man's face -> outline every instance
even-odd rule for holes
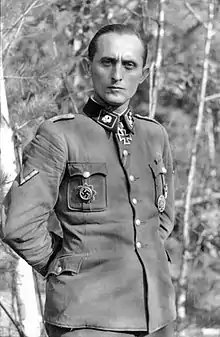
[[[105,33],[104,35],[100,36],[97,42],[97,49],[93,59],[90,65],[91,74],[95,93],[94,98],[99,102],[103,101],[111,105],[113,105],[122,109],[128,106],[130,98],[134,95],[139,84],[144,80],[145,76],[143,65],[143,60],[144,48],[137,36],[130,34]]]

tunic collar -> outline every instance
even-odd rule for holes
[[[122,122],[124,126],[127,130],[128,132],[133,133],[134,123],[132,112],[130,108],[126,109],[124,113],[120,116],[116,113],[114,111],[112,106],[105,107],[101,105],[92,99],[90,97],[88,101],[85,105],[83,109],[84,113],[89,117],[93,119],[104,128],[108,131],[116,133],[117,131],[119,122]]]

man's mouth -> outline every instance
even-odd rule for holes
[[[124,88],[116,86],[109,86],[108,88],[112,90],[124,90]]]

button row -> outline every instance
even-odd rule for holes
[[[141,242],[137,241],[139,242],[136,242],[136,248],[140,249],[142,246]]]
[[[135,206],[137,203],[137,199],[135,198],[134,199],[133,197],[132,202]]]
[[[140,219],[136,219],[135,222],[136,226],[139,226],[141,223]]]
[[[136,242],[136,248],[140,249],[142,246],[141,242],[137,241],[139,242]],[[139,226],[141,223],[140,219],[136,219],[135,222],[136,226]],[[123,150],[123,156],[127,157],[128,156],[128,152],[127,150]],[[132,174],[131,176],[130,174],[129,179],[132,182],[134,182],[135,178]],[[137,204],[137,200],[138,199],[134,198],[133,197],[132,202],[135,206]]]
[[[126,157],[128,156],[128,151],[127,150],[123,150],[123,156]],[[130,175],[129,178],[129,179],[132,183],[135,179],[133,175]]]

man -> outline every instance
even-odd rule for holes
[[[94,87],[94,93],[85,106],[82,114],[58,116],[42,123],[34,139],[25,151],[22,171],[15,181],[7,199],[6,211],[7,219],[2,229],[2,238],[37,271],[47,278],[46,293],[45,316],[46,328],[50,337],[95,337],[162,336],[173,337],[172,322],[175,318],[174,291],[169,272],[168,257],[163,245],[173,228],[174,214],[172,162],[167,133],[161,125],[153,120],[136,115],[129,107],[130,99],[135,93],[139,84],[146,78],[147,72],[146,64],[147,50],[138,34],[128,26],[116,24],[102,27],[94,37],[89,46],[89,58],[86,63],[87,71],[91,75]],[[53,209],[60,222],[63,233],[63,239],[48,230],[48,219]]]

